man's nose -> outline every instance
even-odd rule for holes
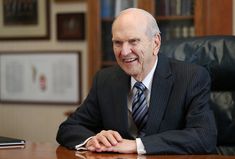
[[[122,47],[121,54],[124,55],[124,56],[129,54],[130,52],[131,54],[131,46],[127,43],[123,43]]]

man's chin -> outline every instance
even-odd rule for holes
[[[138,75],[138,72],[134,70],[127,69],[123,69],[126,73],[127,74],[134,77]]]
[[[136,66],[132,65],[133,66],[130,65],[119,64],[123,71],[124,69],[124,72],[127,72],[125,73],[131,76],[134,76],[140,73],[140,71],[138,69],[138,65],[134,65]]]

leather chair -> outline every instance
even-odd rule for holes
[[[160,53],[167,55],[168,57],[183,61],[200,65],[206,68],[209,72],[212,79],[210,104],[211,108],[214,112],[218,131],[218,135],[217,150],[219,154],[228,155],[235,155],[235,36],[206,36],[202,37],[198,37],[176,40],[167,41],[162,44],[160,51]]]

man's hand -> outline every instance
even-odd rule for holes
[[[111,152],[126,153],[137,153],[137,148],[136,141],[134,140],[130,140],[124,139],[116,145],[111,147],[110,150]]]
[[[123,140],[121,136],[118,132],[110,130],[106,131],[104,130],[94,136],[92,139],[87,142],[86,147],[88,150],[92,151],[101,152],[106,151],[110,151],[110,149],[111,147],[116,145]]]
[[[136,142],[135,140],[131,140],[123,139],[119,133],[115,131],[110,130],[106,131],[103,130],[87,142],[86,147],[89,151],[100,152],[109,152],[128,153],[137,153],[137,149]]]

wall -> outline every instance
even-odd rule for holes
[[[64,105],[48,105],[10,104],[0,104],[0,135],[8,136],[17,137],[32,141],[43,142],[49,142],[56,143],[55,138],[59,124],[67,117],[63,114],[67,111],[73,110],[78,106]],[[58,42],[56,39],[56,13],[63,12],[86,12],[87,8],[85,1],[61,2],[55,2],[55,0],[51,0],[51,8],[50,13],[51,25],[50,23],[51,31],[51,36],[50,40],[46,40],[18,41],[0,41],[0,52],[9,51],[45,51],[56,50],[54,51],[63,50],[81,50],[82,54],[82,90],[83,98],[87,93],[87,61],[87,41],[65,42]]]

